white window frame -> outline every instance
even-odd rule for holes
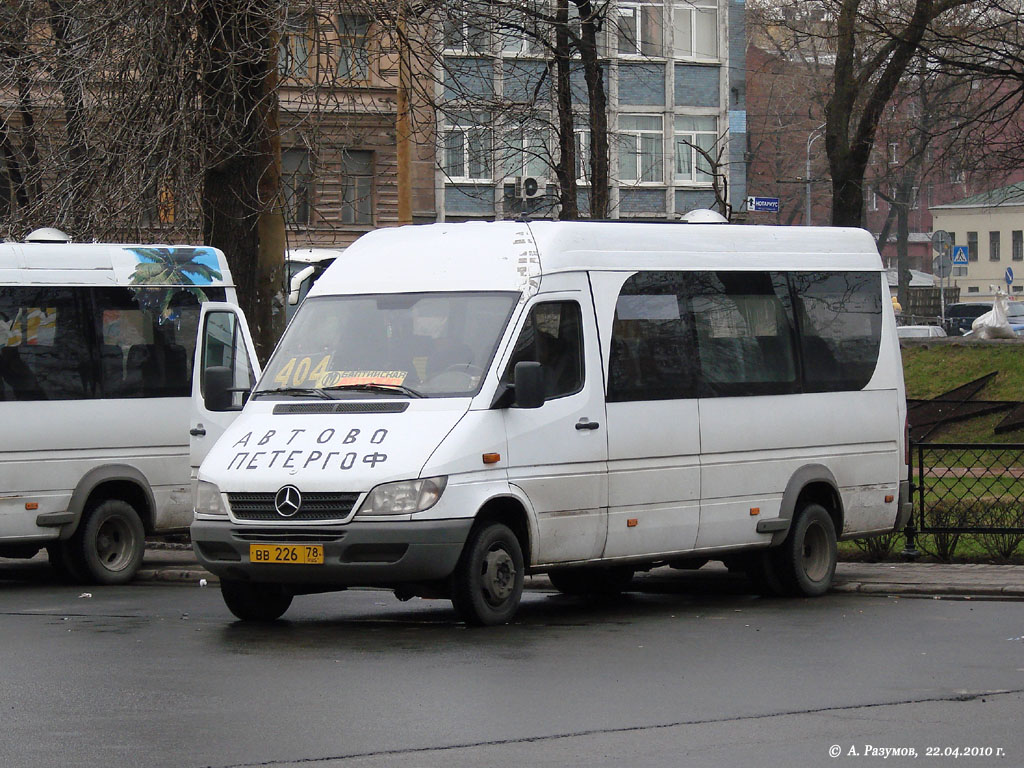
[[[502,27],[495,35],[498,49],[503,56],[514,57],[518,56],[537,57],[545,56],[547,51],[544,45],[536,39],[517,30]],[[530,20],[529,16],[513,6],[509,6],[503,10],[508,13],[509,19],[508,23],[517,23],[525,28]],[[532,5],[538,14],[549,12],[547,0],[525,0],[524,5]],[[570,17],[576,5],[569,3]]]
[[[490,50],[491,41],[489,30],[484,26],[471,23],[469,18],[456,19],[444,18],[440,30],[443,38],[443,48],[446,53],[451,53],[472,55],[477,54],[487,54]],[[459,40],[459,45],[452,45],[449,36],[450,30],[458,28]],[[471,42],[477,34],[482,38],[482,45],[476,49]]]
[[[507,125],[501,131],[501,145],[495,149],[496,161],[503,178],[507,181],[520,177],[529,176],[546,179],[553,175],[550,163],[550,135],[546,129],[530,130],[521,125]]]
[[[624,184],[632,186],[665,186],[664,115],[660,113],[628,113],[619,115],[619,127],[616,138],[618,144],[619,172],[619,180]],[[661,123],[661,130],[647,129],[621,128],[623,119],[638,118],[657,118]],[[660,150],[655,161],[645,165],[643,160],[645,156],[644,149],[645,144],[644,139],[648,139],[647,146],[656,146]],[[623,166],[623,158],[628,154],[634,158],[632,169],[627,172],[635,177],[630,179]],[[656,169],[658,173],[658,179],[643,179],[645,168]],[[632,150],[627,146],[631,144]]]
[[[716,61],[721,59],[720,25],[719,21],[720,11],[718,4],[715,0],[694,0],[690,2],[673,2],[671,13],[672,45],[673,54],[676,59],[686,59],[710,61]],[[712,38],[714,45],[714,52],[699,51],[698,31],[702,28],[697,19],[702,16],[712,16],[714,32]],[[686,47],[680,47],[682,34],[677,25],[677,15],[683,14],[689,16],[689,40]]]
[[[590,145],[591,133],[589,128],[574,128],[574,137],[576,153],[576,167],[577,179],[577,185],[590,186],[589,174],[590,170]]]
[[[714,183],[714,166],[708,163],[692,144],[703,148],[713,154],[721,137],[718,131],[718,120],[716,115],[675,115],[674,120],[672,161],[673,165],[673,178],[676,183],[706,187],[711,187]],[[678,118],[714,119],[714,128],[702,130],[696,129],[677,129]],[[681,149],[688,149],[690,154],[690,174],[688,178],[679,173],[677,158]],[[710,146],[703,147],[700,141],[700,137],[711,138]],[[705,165],[706,170],[702,169],[701,163]],[[707,178],[700,178],[702,173]]]
[[[663,57],[666,51],[665,40],[664,7],[663,3],[649,0],[631,0],[627,2],[619,2],[613,12],[614,26],[613,32],[614,40],[614,49],[619,56]],[[621,33],[621,23],[628,13],[634,19],[635,37],[632,41],[632,50],[621,50],[621,44],[630,42]],[[658,14],[661,18],[652,22],[652,28],[660,31],[660,41],[645,41],[643,37],[648,14]],[[650,50],[644,50],[649,46]]]
[[[492,183],[494,170],[493,143],[492,130],[489,126],[489,119],[474,120],[462,119],[467,116],[459,116],[459,119],[447,125],[444,129],[442,137],[442,167],[452,182]],[[456,134],[461,134],[462,163],[458,173],[453,173],[448,154],[451,138]],[[474,166],[473,159],[476,153],[473,142],[477,137],[482,138],[484,144],[479,153],[483,158],[485,175],[473,175]]]
[[[347,13],[339,13],[337,17],[338,43],[338,57],[337,68],[338,76],[349,81],[365,82],[370,80],[370,67],[368,43],[371,20],[366,15]],[[346,67],[344,72],[343,63]]]

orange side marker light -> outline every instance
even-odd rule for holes
[[[885,503],[891,503],[894,499],[894,495],[889,494],[885,496]]]
[[[749,511],[750,516],[755,516],[760,514],[760,508],[758,507],[751,507]]]
[[[501,457],[499,453],[484,453],[482,456],[483,464],[492,464],[500,462]]]
[[[39,506],[37,502],[25,502],[25,510],[37,510]]]
[[[629,518],[631,519],[627,519],[627,527],[630,528],[636,527],[638,524],[638,519],[636,518]]]

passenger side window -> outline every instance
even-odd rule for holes
[[[515,345],[512,356],[501,380],[507,385],[513,384],[515,364],[522,361],[533,361],[541,363],[545,381],[546,400],[573,394],[582,390],[584,378],[582,320],[580,305],[573,301],[540,303],[533,306]]]
[[[786,394],[800,391],[794,349],[794,334],[788,309],[788,287],[784,275],[765,272],[688,272],[692,310],[696,332],[701,378],[701,397]]]
[[[797,315],[801,336],[805,391],[812,392],[861,390],[870,381],[876,366],[880,344],[882,297],[878,272],[857,272],[853,273],[794,273],[790,275],[797,301]]]
[[[625,281],[617,300],[611,335],[607,401],[614,402],[695,398],[697,391],[697,370],[695,364],[695,339],[692,318],[688,311],[687,289],[682,272],[639,272]]]
[[[191,392],[191,371],[200,313],[200,299],[191,288],[109,288],[96,290],[96,310],[98,323],[100,374],[103,396],[112,398],[187,397]],[[204,288],[204,297],[213,300],[223,300],[223,289]]]
[[[95,382],[93,378],[86,328],[87,306],[82,290],[56,287],[0,287],[0,399],[29,401],[48,400],[75,400],[93,397]]]

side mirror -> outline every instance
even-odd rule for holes
[[[232,395],[233,373],[231,368],[226,366],[211,366],[204,369],[203,386],[203,395],[205,406],[209,411],[218,412],[233,410],[233,399]]]
[[[516,407],[533,409],[541,407],[545,401],[545,390],[542,366],[539,362],[531,361],[521,361],[516,364],[514,370],[514,383],[515,403]]]

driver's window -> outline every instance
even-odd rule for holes
[[[250,362],[244,339],[239,329],[237,316],[232,312],[223,311],[207,313],[203,339],[203,393],[208,409],[217,411],[240,410],[244,404],[246,395],[255,384],[255,373]],[[207,382],[218,381],[218,391],[225,384],[227,391],[211,399]],[[210,378],[210,370],[214,370],[214,379]]]
[[[545,384],[545,400],[552,399],[576,393],[582,389],[584,379],[582,317],[579,304],[573,301],[539,303],[532,308],[515,345],[512,356],[502,378],[503,383],[510,384],[514,381],[514,366],[521,361],[541,362]]]

